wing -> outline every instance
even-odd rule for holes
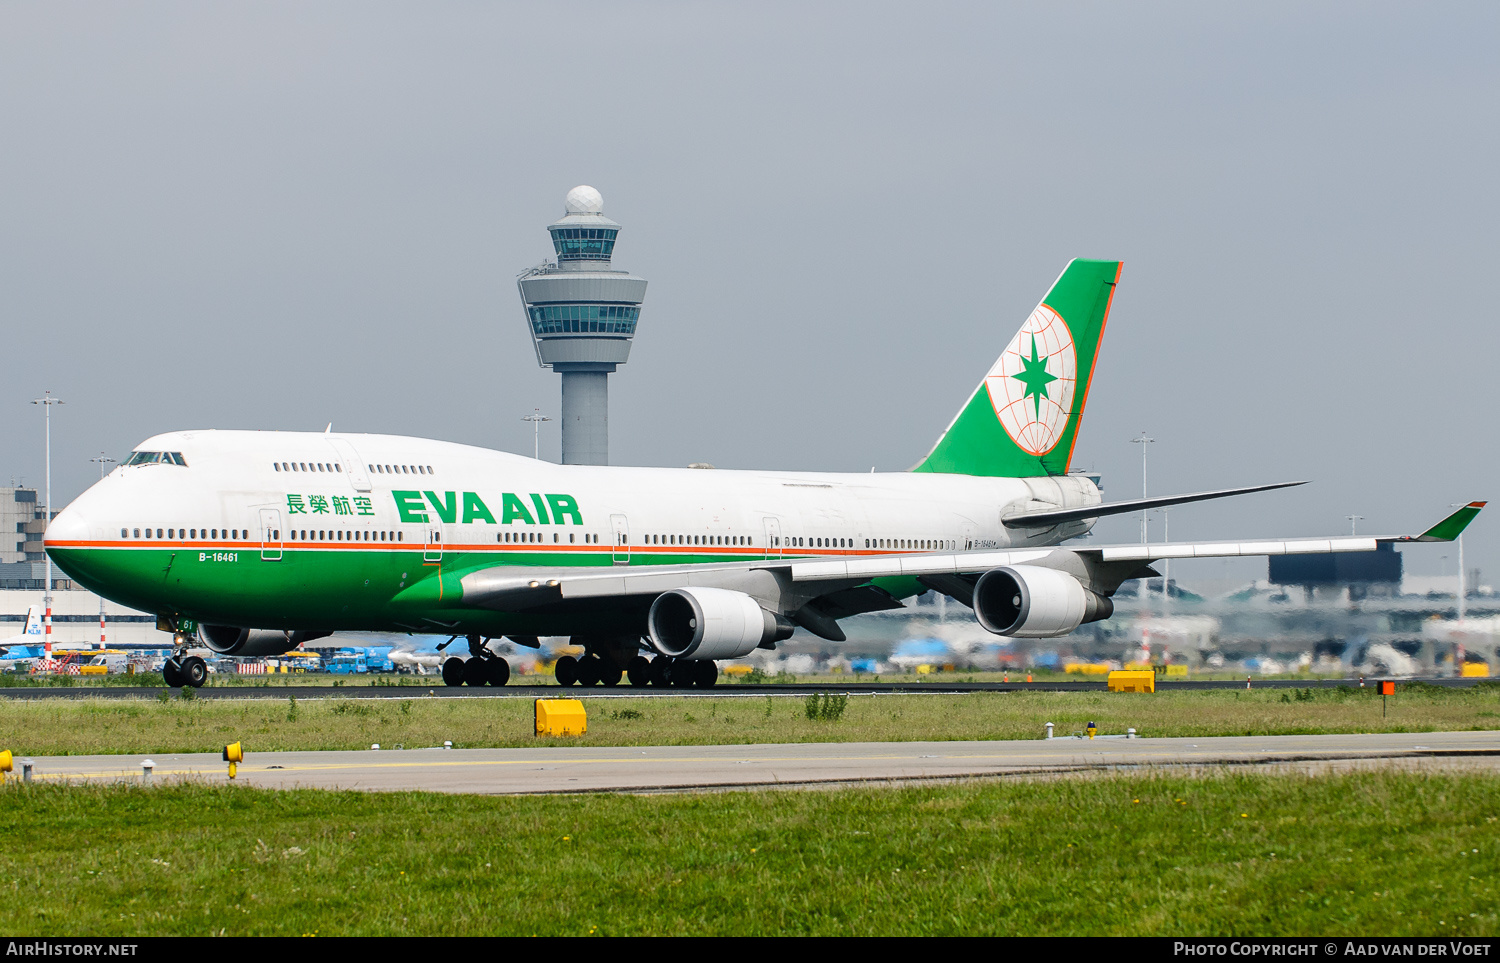
[[[664,593],[723,603],[722,592],[751,598],[771,618],[785,619],[828,639],[844,640],[836,620],[855,614],[902,606],[893,591],[916,582],[973,606],[983,625],[998,634],[1042,637],[1065,634],[1084,622],[1107,618],[1113,610],[1109,598],[1124,580],[1158,575],[1150,563],[1164,559],[1374,551],[1381,542],[1452,541],[1486,504],[1474,501],[1418,535],[1207,542],[1183,542],[1076,547],[1052,546],[1012,550],[882,555],[831,559],[775,559],[717,564],[604,569],[495,567],[467,574],[461,580],[463,606],[542,614],[595,603],[638,608],[641,616]],[[715,618],[718,610],[711,607],[697,612],[698,621]],[[423,590],[424,581],[407,592]]]
[[[1281,540],[1153,543],[1105,546],[1040,548],[1009,551],[968,551],[956,553],[889,556],[867,559],[802,561],[791,563],[794,580],[842,579],[857,574],[866,578],[887,576],[974,575],[1005,565],[1030,564],[1065,553],[1102,564],[1122,564],[1133,568],[1163,559],[1224,557],[1374,551],[1381,542],[1453,542],[1487,503],[1478,501],[1469,503],[1419,535],[1285,539]]]

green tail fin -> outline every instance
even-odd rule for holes
[[[1066,474],[1087,398],[1089,384],[1122,262],[1076,259],[1071,261],[933,448],[914,471],[1009,477]]]

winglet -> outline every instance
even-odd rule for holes
[[[1456,539],[1488,503],[1484,501],[1475,501],[1467,504],[1418,536],[1412,537],[1404,537],[1399,541],[1409,541],[1430,542],[1435,541],[1450,542]]]

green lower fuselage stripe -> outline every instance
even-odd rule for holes
[[[463,606],[461,579],[469,573],[502,565],[539,569],[570,567],[617,568],[609,548],[596,552],[530,550],[444,551],[440,560],[428,560],[422,547],[400,550],[281,548],[279,559],[264,559],[258,542],[241,549],[203,552],[192,548],[53,548],[53,560],[80,584],[120,604],[159,615],[185,617],[212,624],[315,631],[443,631],[443,627],[461,623],[465,633],[564,635],[641,626],[651,596],[629,596],[598,607],[579,602],[557,611],[500,612]],[[740,554],[664,554],[632,549],[629,567],[746,562],[757,557]]]

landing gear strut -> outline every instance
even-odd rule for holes
[[[570,643],[584,648],[585,654],[580,657],[562,656],[554,664],[554,674],[559,685],[565,687],[574,685],[615,687],[628,675],[631,686],[644,686],[649,663],[639,654],[643,643],[638,635],[573,636]]]
[[[506,685],[510,676],[510,668],[507,661],[487,649],[487,640],[476,634],[466,636],[471,656],[467,661],[454,656],[444,661],[442,668],[442,675],[445,685],[454,687],[463,685],[476,686],[488,685],[497,687]]]
[[[196,688],[202,687],[206,682],[208,674],[207,664],[202,658],[187,655],[188,645],[188,636],[180,631],[173,635],[173,654],[164,662],[162,671],[164,682],[168,687],[179,688],[186,686]]]

